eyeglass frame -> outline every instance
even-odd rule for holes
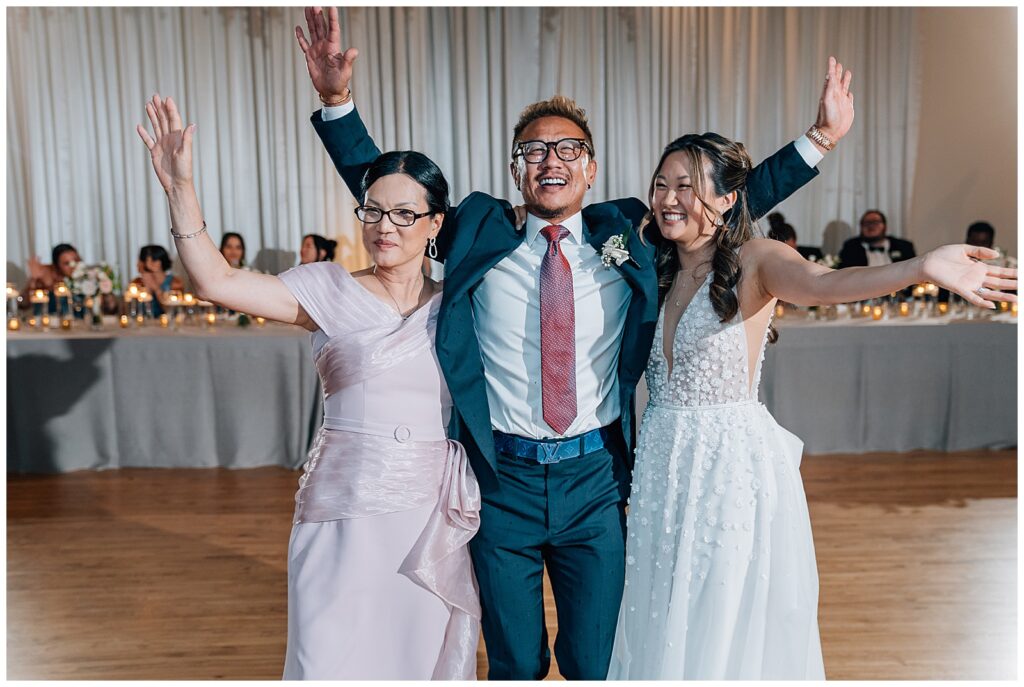
[[[593,149],[587,140],[574,137],[566,137],[553,142],[544,141],[537,139],[533,139],[526,141],[521,141],[516,144],[512,151],[512,157],[513,161],[517,157],[523,157],[524,161],[529,164],[541,164],[546,160],[553,149],[557,158],[564,162],[573,162],[579,159],[585,151],[593,158],[594,154]],[[566,141],[573,141],[581,144],[581,153],[574,158],[568,160],[562,157],[558,152],[558,145]],[[527,159],[523,150],[523,146],[530,143],[540,143],[545,145],[546,149],[544,157],[534,162]]]
[[[360,205],[354,209],[354,213],[359,221],[365,224],[376,224],[381,222],[386,215],[393,226],[401,228],[407,228],[412,226],[421,218],[437,214],[437,211],[429,210],[422,213],[417,213],[414,211],[402,208],[394,208],[387,210],[373,206]],[[408,224],[399,224],[390,213],[397,211],[406,212],[411,212],[413,216],[413,220]],[[381,213],[381,217],[377,220],[373,221],[369,221],[359,217],[360,210],[374,210]]]

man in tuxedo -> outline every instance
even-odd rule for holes
[[[846,241],[841,249],[839,257],[839,268],[858,266],[872,266],[885,265],[913,258],[916,254],[912,242],[888,236],[886,216],[879,210],[873,209],[865,212],[860,219],[860,234]]]
[[[658,309],[652,245],[642,243],[635,229],[647,213],[642,201],[632,198],[584,206],[584,197],[597,175],[596,149],[585,113],[570,99],[558,96],[526,107],[515,126],[510,147],[510,170],[528,214],[524,226],[518,227],[510,203],[475,191],[449,212],[437,241],[446,276],[435,342],[438,359],[455,404],[448,434],[464,444],[483,493],[480,531],[470,544],[480,591],[490,679],[543,679],[550,665],[542,589],[543,570],[547,565],[560,627],[555,646],[560,671],[567,679],[605,679],[624,581],[625,515],[634,440],[634,394],[652,345]],[[312,123],[347,186],[358,195],[363,170],[380,154],[356,112],[348,86],[357,50],[342,51],[335,8],[326,17],[317,9],[306,11],[311,43],[295,28],[313,83],[325,107],[311,115]],[[747,187],[751,213],[761,215],[815,176],[823,152],[803,136],[751,171]],[[828,147],[848,131],[853,116],[831,97],[816,125]],[[624,235],[630,258],[620,265],[602,263],[602,246],[613,237]]]

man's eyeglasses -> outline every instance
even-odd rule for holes
[[[386,214],[393,225],[399,227],[407,227],[412,225],[419,219],[423,217],[435,214],[431,211],[421,213],[417,213],[412,210],[406,209],[393,209],[385,211],[380,208],[369,206],[358,206],[354,211],[358,219],[362,222],[370,224],[374,224],[380,222]]]
[[[543,162],[548,156],[550,150],[554,149],[557,157],[563,161],[569,162],[577,160],[585,151],[593,157],[593,152],[585,139],[565,138],[555,142],[547,142],[538,140],[524,141],[519,143],[513,151],[512,157],[522,156],[526,162],[534,164]]]

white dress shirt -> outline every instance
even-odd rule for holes
[[[881,247],[882,251],[872,250],[872,244],[866,241],[862,241],[862,245],[866,253],[867,259],[867,266],[872,267],[892,264],[892,260],[889,253],[890,245],[888,237],[879,242],[876,247]]]
[[[561,436],[543,420],[541,388],[540,313],[539,299],[541,264],[549,243],[540,232],[549,222],[528,214],[524,242],[489,271],[473,294],[474,323],[482,354],[485,380],[493,428],[510,434],[539,439]],[[559,224],[570,232],[559,244],[572,272],[575,314],[577,416],[564,436],[573,436],[613,423],[620,415],[617,369],[626,314],[630,300],[630,288],[616,268],[604,266],[597,251],[584,240],[582,214],[578,213]]]

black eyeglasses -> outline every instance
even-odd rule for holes
[[[435,214],[433,211],[418,213],[408,209],[393,209],[385,211],[380,208],[369,206],[358,206],[354,211],[358,219],[364,223],[373,224],[380,222],[386,214],[392,224],[398,227],[407,227],[413,225],[418,219]]]
[[[564,138],[555,142],[547,142],[538,140],[524,141],[519,143],[513,151],[512,157],[522,156],[529,163],[535,164],[543,162],[549,156],[549,151],[553,149],[559,159],[568,162],[577,160],[585,151],[592,156],[593,152],[585,139],[569,138]]]

